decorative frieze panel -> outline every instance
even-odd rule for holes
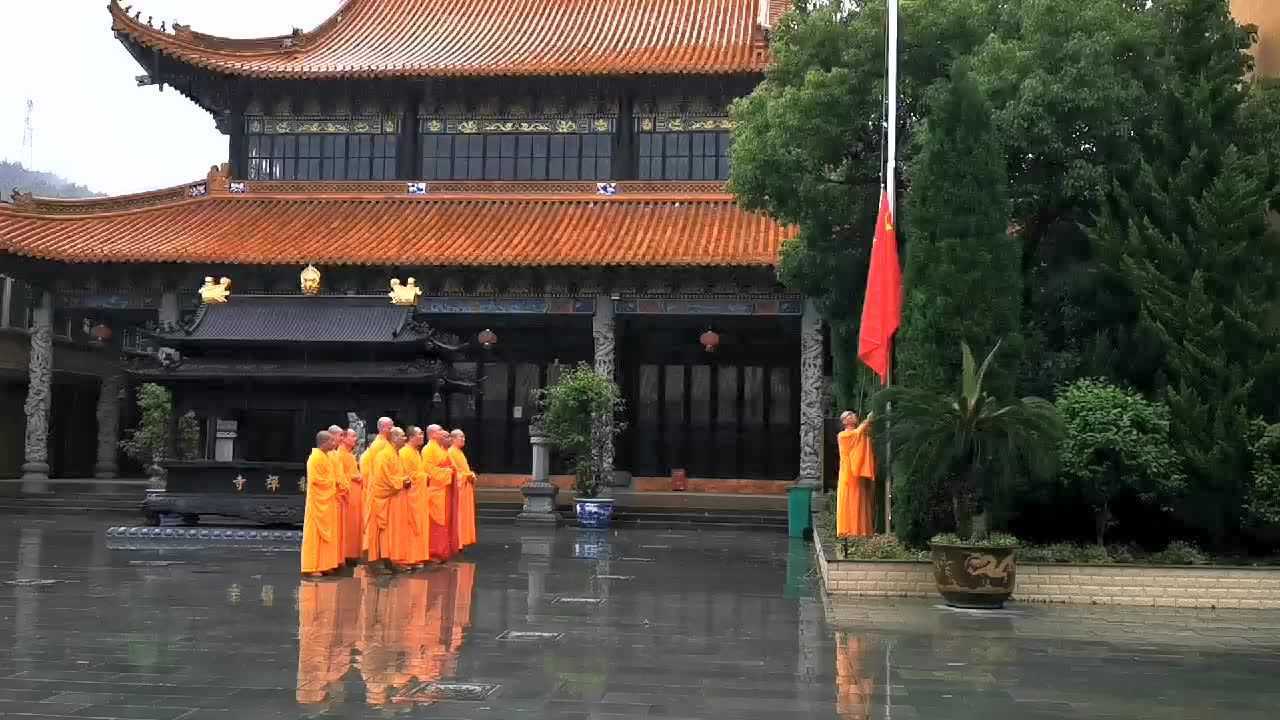
[[[799,298],[707,298],[653,297],[649,298],[625,298],[615,303],[615,313],[627,315],[707,315],[730,316],[799,316],[803,314],[805,303]]]
[[[373,115],[365,116],[337,117],[250,116],[245,119],[245,132],[252,135],[263,134],[394,134],[398,132],[399,121],[395,116],[380,117]]]
[[[537,314],[556,315],[590,315],[594,313],[596,305],[594,298],[554,298],[520,297],[496,298],[468,297],[429,297],[419,299],[417,312],[427,314],[500,314],[523,315]]]
[[[733,120],[726,116],[696,117],[674,116],[641,116],[636,118],[636,128],[641,132],[655,132],[659,133],[680,132],[726,132],[732,130],[735,124]]]
[[[506,117],[488,118],[464,117],[460,118],[434,117],[420,118],[419,131],[424,134],[464,134],[487,133],[510,134],[611,134],[615,131],[616,121],[613,117],[596,117],[585,116],[573,118],[518,118]]]

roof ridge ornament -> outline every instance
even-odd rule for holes
[[[202,304],[226,304],[231,294],[231,280],[227,277],[221,277],[216,284],[212,276],[205,276],[204,283],[199,290]]]
[[[422,295],[422,289],[416,285],[416,281],[414,277],[408,277],[406,282],[403,286],[398,278],[392,278],[390,281],[390,291],[388,294],[392,304],[400,306],[416,306],[419,297]]]
[[[300,284],[303,295],[310,296],[315,296],[319,295],[321,284],[321,272],[312,264],[309,263],[300,273]]]

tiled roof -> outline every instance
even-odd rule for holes
[[[387,297],[235,295],[234,289],[229,303],[202,306],[191,325],[168,334],[169,339],[236,343],[245,342],[385,343],[419,341],[423,337],[407,325],[413,308],[391,305]]]
[[[205,182],[143,195],[82,201],[50,201],[20,197],[15,205],[0,205],[0,252],[62,262],[259,264],[493,266],[769,266],[775,264],[781,243],[795,233],[767,217],[740,209],[720,185],[701,183],[617,183],[614,196],[597,195],[594,183],[445,183],[428,185],[424,194],[408,194],[406,183],[357,183],[334,185],[299,183],[246,183],[231,193],[225,176],[213,171]]]
[[[244,40],[208,36],[176,23],[172,30],[155,28],[111,1],[112,29],[122,38],[197,67],[237,76],[284,78],[705,74],[762,73],[768,61],[766,36],[761,22],[775,19],[786,6],[786,0],[460,0],[348,0],[333,16],[312,31],[271,38]]]

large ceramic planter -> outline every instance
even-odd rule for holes
[[[614,498],[575,498],[575,507],[579,526],[585,528],[604,529],[610,527],[614,506]]]
[[[990,609],[1000,609],[1013,593],[1016,577],[1016,547],[987,547],[971,545],[930,544],[936,586],[948,605],[961,608]]]

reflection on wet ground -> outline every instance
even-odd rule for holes
[[[999,614],[958,613],[924,601],[843,601],[826,604],[817,596],[807,547],[774,533],[694,529],[548,532],[507,526],[482,527],[481,543],[460,562],[419,574],[384,579],[357,573],[328,581],[299,581],[296,554],[222,546],[209,550],[111,551],[101,530],[121,518],[0,516],[0,698],[3,716],[155,719],[360,717],[519,718],[729,718],[736,720],[970,718],[1272,718],[1280,700],[1280,613],[1180,612],[1024,606]]]

